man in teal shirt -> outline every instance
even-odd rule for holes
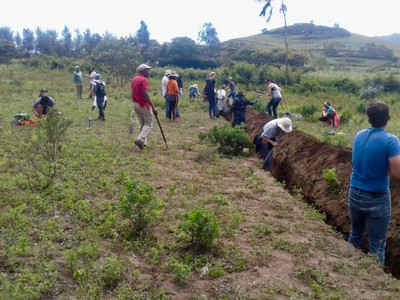
[[[77,92],[77,97],[81,99],[82,99],[82,90],[83,76],[79,66],[76,66],[75,70],[73,74],[73,81],[76,86]]]

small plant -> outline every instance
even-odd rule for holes
[[[160,213],[160,209],[163,207],[163,203],[154,196],[153,189],[149,184],[141,182],[135,180],[135,181],[125,183],[126,195],[120,199],[120,206],[123,216],[129,219],[131,230],[130,235],[139,236],[145,233],[149,224],[154,220],[156,216]]]
[[[348,110],[344,110],[340,115],[340,123],[343,124],[349,123],[349,122],[352,118],[353,113],[352,112]]]
[[[359,102],[356,107],[356,112],[361,114],[365,114],[366,112],[366,103],[362,102]]]
[[[210,212],[203,209],[198,209],[186,214],[183,223],[182,221],[178,227],[186,236],[182,239],[190,245],[188,246],[196,250],[206,250],[210,248],[215,238],[219,236],[219,222],[214,215]]]
[[[314,114],[314,113],[318,111],[318,109],[317,105],[313,104],[305,104],[299,107],[299,111],[303,117],[307,118],[311,118]]]
[[[341,189],[341,185],[336,175],[336,169],[334,168],[323,169],[323,176],[325,180],[329,183],[331,187],[335,192],[339,193]]]
[[[112,258],[107,258],[103,265],[100,266],[99,270],[101,279],[105,288],[114,288],[117,284],[118,282],[121,278],[124,270],[122,262],[120,260]]]
[[[225,125],[220,127],[215,126],[211,129],[209,133],[203,133],[199,134],[200,140],[208,140],[212,144],[217,145],[218,152],[223,154],[227,156],[234,156],[242,154],[244,148],[252,148],[253,144],[243,127],[237,126],[233,128]]]
[[[218,263],[212,266],[208,269],[208,276],[209,276],[214,279],[217,278],[222,277],[224,274],[225,273],[223,267]]]
[[[334,146],[341,147],[347,147],[350,145],[350,141],[346,138],[346,135],[337,133],[339,134],[331,135],[325,134],[322,139],[322,142],[325,143],[330,144]]]
[[[172,271],[173,279],[176,283],[183,285],[187,284],[189,280],[191,274],[192,268],[190,265],[183,263],[179,261],[175,258],[174,257],[170,257],[164,266],[168,269]]]

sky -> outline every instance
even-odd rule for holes
[[[109,32],[119,37],[125,37],[135,34],[140,27],[141,19],[147,24],[151,39],[155,39],[161,43],[170,42],[172,38],[185,36],[197,41],[198,33],[205,22],[211,22],[215,28],[221,42],[232,39],[259,34],[264,27],[269,30],[284,26],[283,17],[279,10],[281,0],[272,0],[275,7],[273,16],[269,23],[265,23],[265,18],[259,17],[262,5],[255,0],[135,0],[128,1],[118,0],[99,0],[95,1],[75,0],[62,1],[56,0],[4,0],[0,13],[0,27],[7,26],[15,33],[19,31],[22,37],[22,28],[28,28],[34,31],[38,27],[45,29],[54,29],[60,34],[65,25],[73,32],[76,28],[83,31],[88,28],[93,33],[103,34]],[[379,36],[400,33],[400,20],[399,13],[395,6],[398,0],[382,0],[378,1],[366,0],[284,0],[287,10],[287,24],[314,22],[315,25],[323,25],[331,27],[336,23],[353,33],[369,36]]]

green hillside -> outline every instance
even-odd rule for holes
[[[297,24],[289,27],[288,42],[290,51],[298,51],[306,55],[309,60],[308,64],[317,66],[324,63],[327,69],[334,71],[392,71],[397,73],[397,58],[400,57],[400,45],[395,43],[383,40],[352,33],[344,34],[331,34],[335,29],[322,26],[317,26],[310,24]],[[239,38],[224,42],[222,47],[226,50],[229,49],[251,49],[255,51],[268,51],[285,48],[283,29],[281,28],[276,30],[247,37]]]

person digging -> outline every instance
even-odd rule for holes
[[[272,157],[274,148],[278,146],[278,139],[283,136],[283,135],[292,131],[292,123],[289,118],[283,117],[285,118],[280,118],[272,120],[265,124],[261,133],[261,130],[258,135],[258,145],[260,156],[260,158],[264,161],[263,166],[264,171],[270,171],[272,162]]]

